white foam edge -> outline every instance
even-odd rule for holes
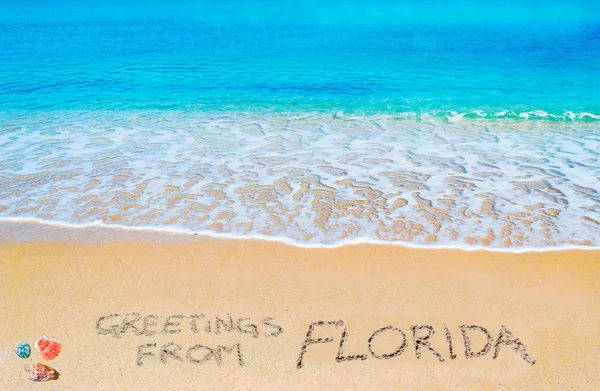
[[[77,229],[96,228],[142,232],[151,232],[160,234],[191,235],[196,235],[219,239],[242,240],[255,240],[280,243],[299,248],[316,248],[333,249],[347,246],[367,244],[378,245],[391,245],[414,249],[444,249],[468,251],[482,251],[504,253],[515,253],[546,252],[578,250],[599,251],[600,247],[596,246],[568,245],[537,247],[502,248],[460,244],[452,245],[430,244],[419,244],[403,241],[387,241],[369,238],[348,240],[332,244],[315,244],[305,243],[286,237],[251,234],[247,235],[237,235],[225,233],[220,233],[206,230],[200,231],[194,231],[169,227],[135,226],[129,226],[117,224],[106,224],[100,221],[78,224],[44,220],[36,218],[24,218],[0,217],[0,223],[32,223],[57,227],[65,229]]]

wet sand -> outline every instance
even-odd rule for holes
[[[22,390],[202,390],[500,390],[592,390],[599,385],[600,345],[600,251],[573,250],[516,254],[495,252],[405,248],[391,245],[351,245],[333,249],[308,249],[255,240],[233,240],[87,229],[75,230],[39,228],[44,234],[3,222],[0,249],[0,378],[1,389]],[[42,334],[56,337],[64,344],[61,354],[51,362],[38,360],[35,352],[25,361],[12,352],[19,342],[33,343]],[[25,378],[24,364],[43,362],[59,371],[60,379],[36,385]],[[463,331],[470,340],[470,351],[466,351]]]

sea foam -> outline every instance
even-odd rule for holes
[[[554,122],[480,118],[454,113],[451,122],[439,116],[329,114],[317,113],[237,113],[96,111],[92,112],[48,112],[24,117],[3,115],[0,136],[0,218],[28,219],[77,225],[96,223],[182,232],[199,232],[234,237],[269,238],[311,246],[364,242],[401,243],[417,246],[526,249],[573,246],[596,246],[600,233],[600,136],[596,122]]]

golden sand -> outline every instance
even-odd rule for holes
[[[306,249],[254,240],[224,240],[199,237],[180,239],[152,234],[123,237],[116,233],[107,241],[92,230],[78,230],[75,237],[98,236],[84,243],[66,234],[64,240],[4,241],[0,248],[0,390],[480,390],[600,390],[600,251],[565,251],[519,254],[476,251],[410,249],[391,245],[355,245],[334,249]],[[57,337],[64,345],[59,357],[46,363],[60,373],[59,379],[35,386],[25,376],[24,365],[38,362],[35,352],[25,361],[12,352],[19,342],[33,343],[41,334]],[[481,356],[467,358],[461,325],[470,339],[471,356],[488,348]],[[324,343],[306,343],[310,324],[320,321],[309,340],[325,339]],[[445,328],[449,332],[453,351],[451,356]],[[307,345],[298,369],[303,344]],[[483,329],[491,335],[489,346]],[[435,333],[423,343],[430,329]]]

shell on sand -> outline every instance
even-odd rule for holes
[[[25,343],[20,343],[15,349],[15,353],[21,358],[25,359],[29,357],[31,353],[31,348],[29,344]]]
[[[35,342],[35,347],[40,357],[45,360],[52,360],[57,357],[60,352],[61,348],[61,344],[54,338],[49,338],[43,335]]]
[[[29,380],[36,381],[45,381],[54,380],[58,378],[58,374],[56,370],[44,364],[38,363],[39,364],[25,366],[25,371],[28,372],[28,376]]]

